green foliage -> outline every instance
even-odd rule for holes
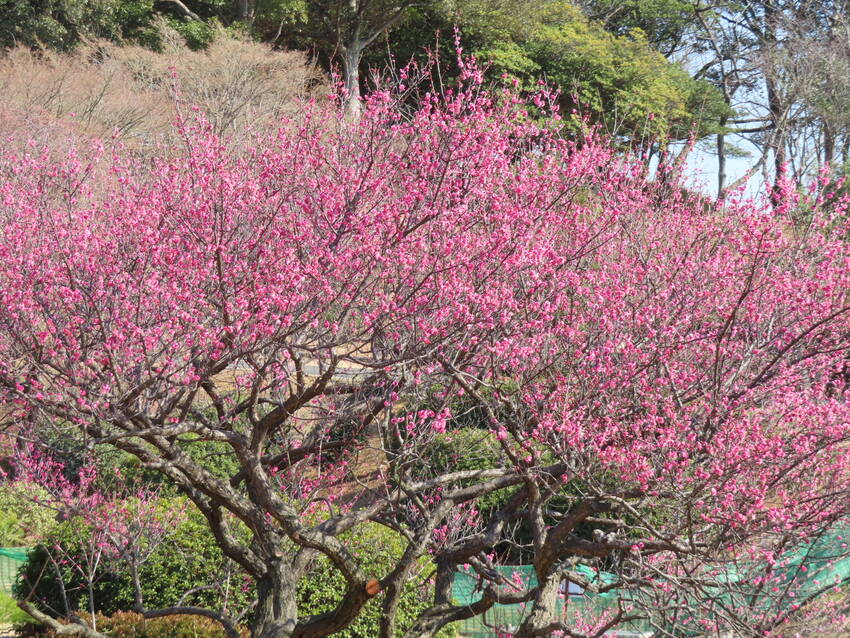
[[[686,0],[589,0],[582,3],[591,18],[598,18],[603,22],[606,29],[617,35],[626,36],[636,32],[641,32],[653,46],[666,55],[675,50],[695,24],[695,4]]]
[[[227,443],[212,441],[203,441],[197,440],[182,443],[182,448],[190,457],[218,478],[223,479],[229,479],[237,473],[241,467],[232,447]]]
[[[563,0],[528,3],[517,0],[445,0],[441,4],[414,12],[401,29],[391,32],[386,46],[400,63],[420,55],[425,47],[435,48],[444,79],[452,76],[454,65],[453,27],[460,24],[465,51],[490,64],[489,73],[494,80],[504,76],[526,90],[536,90],[541,79],[561,90],[561,108],[567,114],[577,110],[570,123],[574,131],[583,128],[586,122],[602,125],[607,132],[627,141],[650,142],[688,138],[693,131],[700,137],[716,132],[721,117],[732,114],[719,91],[707,81],[694,81],[681,66],[669,62],[654,46],[654,34],[644,31],[637,23],[612,33],[600,22],[588,19],[579,8]],[[380,46],[369,53],[368,64],[380,68],[385,64]],[[658,6],[651,11],[648,5],[644,8],[648,14],[665,14],[664,2],[675,4],[680,0],[658,0]],[[651,19],[643,20],[652,29]]]
[[[256,0],[255,7],[255,17],[253,26],[257,34],[263,39],[269,39],[280,29],[286,29],[287,33],[283,33],[285,39],[293,37],[291,30],[294,25],[302,25],[308,20],[307,0]]]
[[[23,540],[24,534],[18,517],[15,513],[4,510],[0,510],[0,545],[5,546],[19,546],[23,544]]]
[[[226,600],[231,609],[241,610],[249,601],[249,594],[243,588],[245,582],[231,562],[223,556],[203,517],[197,509],[190,507],[187,511],[187,519],[175,528],[174,534],[158,547],[149,560],[143,564],[140,575],[143,586],[145,604],[151,608],[163,607],[173,604],[190,588],[218,585],[221,589],[207,589],[193,594],[185,599],[185,603],[216,609],[220,609]],[[133,596],[132,588],[125,574],[118,573],[121,585],[112,602],[112,610],[128,609],[132,606]],[[183,506],[179,499],[163,499],[162,508]]]
[[[0,47],[23,45],[33,47],[44,46],[59,50],[69,50],[83,38],[94,39],[101,38],[113,40],[145,38],[149,34],[153,12],[153,0],[43,0],[36,2],[28,0],[0,0]]]
[[[159,545],[139,570],[145,603],[150,609],[174,605],[185,591],[199,587],[206,588],[187,597],[184,603],[220,609],[226,599],[231,609],[241,609],[248,601],[249,593],[244,590],[244,582],[220,551],[201,514],[195,508],[188,508],[186,520],[177,525],[167,540]],[[37,546],[30,551],[28,561],[20,573],[14,594],[19,598],[30,594],[30,583],[36,583],[34,598],[47,613],[57,616],[65,615],[60,585],[46,548],[58,544],[72,555],[81,556],[90,530],[76,520],[62,522]],[[134,598],[132,584],[127,571],[114,563],[104,561],[97,572],[94,587],[95,610],[108,615],[132,607]],[[62,580],[72,609],[85,608],[87,604],[86,582],[82,574],[67,563],[61,567]],[[160,503],[162,510],[184,507],[181,499],[164,499]],[[217,584],[220,588],[209,588]]]
[[[0,626],[17,626],[32,622],[32,618],[18,607],[15,599],[4,591],[0,590]]]
[[[495,437],[489,430],[481,429],[470,425],[477,414],[473,408],[459,419],[467,423],[467,427],[447,432],[437,437],[427,448],[424,466],[428,468],[430,473],[436,476],[451,471],[487,470],[504,466],[507,460]],[[477,502],[477,508],[486,519],[489,512],[503,507],[513,494],[514,489],[504,489],[489,493]],[[465,484],[471,485],[479,481],[470,478]],[[459,421],[455,420],[452,425],[459,426]]]
[[[693,22],[693,8],[684,0],[616,0],[589,0],[584,3],[590,14],[605,18],[605,23],[588,19],[578,7],[564,0],[547,0],[531,3],[520,0],[443,0],[407,12],[404,27],[387,31],[387,42],[368,48],[363,65],[383,69],[390,55],[401,63],[436,46],[444,81],[450,84],[455,64],[453,25],[460,25],[465,49],[492,63],[489,71],[494,79],[504,75],[532,91],[541,77],[562,90],[561,105],[566,113],[577,112],[570,122],[576,132],[588,122],[602,125],[608,133],[628,141],[652,142],[686,138],[695,130],[698,138],[716,132],[720,119],[731,114],[717,88],[705,81],[694,81],[680,66],[668,62],[655,47],[673,48]],[[192,50],[206,49],[225,25],[232,29],[245,29],[262,39],[276,38],[283,46],[312,49],[327,58],[337,53],[334,16],[348,25],[347,3],[324,0],[257,0],[251,25],[234,23],[236,4],[230,0],[187,0],[187,6],[203,20],[188,20],[170,5],[154,5],[154,0],[42,0],[39,4],[23,0],[0,0],[0,24],[8,26],[0,32],[0,46],[22,44],[68,50],[85,37],[133,41],[158,50],[163,47],[162,23],[179,34]],[[369,9],[377,11],[373,23],[381,13],[381,2]],[[165,20],[157,21],[155,9],[164,11]]]
[[[728,111],[719,92],[707,83],[694,81],[683,68],[669,62],[651,46],[643,32],[635,29],[626,36],[612,35],[600,25],[586,19],[577,8],[566,2],[553,2],[542,16],[540,24],[533,32],[506,46],[500,42],[479,51],[479,57],[493,60],[493,71],[514,76],[530,90],[542,75],[562,90],[562,107],[568,112],[575,109],[579,118],[588,117],[602,124],[611,135],[642,141],[686,138],[694,127],[700,137],[715,131],[719,117]]]
[[[195,51],[207,48],[212,42],[220,26],[218,22],[214,20],[208,22],[202,21],[187,21],[180,19],[173,18],[168,20],[168,25],[183,37],[188,48]]]
[[[0,547],[14,547],[28,545],[31,538],[42,535],[55,525],[55,514],[48,509],[34,506],[33,499],[39,495],[39,488],[33,485],[5,484],[0,487]]]
[[[162,22],[181,35],[191,50],[206,49],[221,28],[222,20],[228,22],[233,17],[234,3],[230,0],[187,0],[186,4],[201,20],[186,20],[185,16],[168,4],[146,0],[0,0],[0,49],[21,45],[36,48],[44,47],[61,51],[72,50],[80,41],[102,39],[117,42],[130,42],[160,51],[163,45]]]
[[[226,443],[215,441],[206,441],[187,438],[177,442],[182,450],[195,461],[218,478],[228,480],[238,473],[241,467],[232,447]],[[107,467],[101,473],[112,473],[117,467],[126,482],[131,483],[137,482],[142,484],[156,486],[163,491],[172,495],[177,495],[176,488],[158,471],[143,467],[137,458],[127,453],[112,459],[112,465]]]
[[[241,610],[253,595],[253,586],[228,568],[228,561],[223,557],[201,515],[195,510],[189,510],[189,516],[143,565],[140,574],[146,607],[153,608],[173,605],[189,589],[218,583],[226,588],[227,607],[232,610]],[[218,633],[179,633],[196,628],[190,621],[186,626],[174,619],[143,623],[137,616],[119,613],[133,607],[133,592],[128,573],[111,563],[100,569],[94,586],[95,610],[111,618],[98,623],[104,630],[113,625],[109,635],[156,638],[191,636],[217,638]],[[89,530],[77,520],[60,523],[44,542],[30,551],[28,562],[20,572],[14,595],[20,598],[30,593],[29,583],[37,583],[33,599],[46,612],[58,618],[66,614],[54,566],[48,561],[47,544],[60,544],[71,550],[85,538]],[[391,570],[406,547],[402,537],[382,526],[369,523],[344,534],[342,540],[368,573],[380,578]],[[336,606],[345,590],[344,580],[335,567],[323,556],[314,561],[308,576],[301,583],[298,590],[299,611],[303,614],[321,613]],[[413,578],[405,585],[398,614],[399,631],[410,626],[419,612],[426,607],[432,593],[429,580],[431,563],[425,557]],[[338,635],[344,638],[371,638],[377,634],[381,615],[379,595],[349,627]],[[72,610],[87,609],[87,595],[82,575],[67,564],[59,567]],[[186,598],[185,603],[219,610],[225,602],[225,593],[217,590],[202,590]],[[181,502],[165,498],[160,506],[166,508],[183,507]],[[438,635],[442,638],[451,638],[457,634],[448,627]],[[145,633],[139,633],[139,623],[143,624]]]
[[[46,535],[45,544],[36,545],[28,552],[27,561],[21,568],[12,593],[16,599],[26,599],[32,592],[32,599],[46,613],[56,617],[65,615],[67,611],[75,609],[84,594],[85,584],[81,575],[70,565],[61,565],[51,562],[46,543],[68,546],[71,552],[81,555],[83,550],[76,552],[83,534],[87,531],[78,521],[64,521]],[[63,593],[63,583],[69,606],[67,610]],[[102,583],[97,583],[96,587],[102,588]]]
[[[401,536],[380,525],[370,523],[361,526],[341,536],[351,554],[356,556],[367,573],[379,579],[392,570],[405,549],[405,542]],[[333,610],[345,593],[345,580],[325,557],[316,559],[309,574],[301,583],[298,589],[298,606],[300,614],[313,614]],[[429,598],[432,594],[428,579],[430,575],[430,562],[424,558],[420,563],[418,573],[405,584],[397,616],[398,635],[402,635],[428,603]],[[372,638],[377,635],[381,616],[380,595],[369,602],[351,625],[334,635],[343,638]],[[450,638],[457,635],[453,627],[447,626],[437,635],[441,638]]]

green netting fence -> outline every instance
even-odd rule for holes
[[[771,568],[765,563],[740,564],[737,568],[728,568],[722,579],[733,593],[726,596],[730,605],[752,596],[752,591],[744,583],[752,582],[755,577],[765,577],[769,578],[770,603],[766,594],[762,606],[777,604],[784,609],[794,607],[802,601],[812,599],[850,581],[850,521],[846,521],[833,527],[814,540],[802,544],[778,557]]]
[[[735,607],[755,594],[751,584],[755,577],[769,575],[771,582],[770,593],[757,603],[756,608],[778,607],[784,609],[797,605],[801,601],[826,593],[836,586],[850,583],[850,520],[833,527],[814,541],[803,544],[781,555],[769,569],[766,563],[740,564],[736,567],[727,567],[721,576],[715,576],[718,583],[718,600]],[[499,636],[499,630],[508,633],[520,624],[529,610],[525,605],[502,605],[496,604],[486,613],[459,623],[460,635],[464,638],[493,638]],[[603,594],[593,594],[574,592],[563,596],[559,604],[565,620],[593,619],[617,609],[619,599],[629,597],[627,592],[614,590]],[[453,584],[453,596],[457,604],[470,605],[481,598],[477,575],[473,572],[456,574]],[[503,576],[524,588],[537,586],[533,567],[529,565],[499,567]],[[654,633],[649,621],[637,621],[620,627],[616,631],[617,637],[636,636],[650,636]],[[615,575],[578,566],[575,570],[591,583],[604,584],[613,582]]]
[[[0,548],[0,590],[11,593],[12,587],[16,579],[19,568],[26,562],[28,548],[24,547],[8,547],[4,548]]]
[[[484,614],[459,622],[457,626],[460,635],[464,638],[492,638],[500,636],[500,631],[508,634],[517,628],[531,608],[523,604],[507,605],[495,604]],[[559,607],[562,618],[575,624],[581,621],[598,618],[608,611],[617,610],[617,602],[623,593],[615,591],[592,595],[583,594],[576,586],[570,585],[559,599]],[[473,572],[458,572],[453,583],[453,597],[458,605],[470,605],[481,598],[477,575]],[[536,586],[538,582],[532,565],[502,566],[497,568],[507,580],[514,582],[523,589]],[[616,576],[581,565],[573,568],[589,582],[602,585],[612,582]],[[651,636],[651,627],[647,621],[635,621],[618,627],[617,636]]]
[[[784,554],[777,560],[772,572],[773,583],[776,588],[795,592],[795,596],[782,600],[781,605],[791,605],[826,591],[830,587],[850,582],[850,522],[835,526],[816,540],[802,545]],[[495,638],[500,630],[509,632],[521,623],[527,612],[526,605],[495,605],[486,613],[459,623],[460,635],[464,638]],[[616,607],[624,592],[613,591],[601,594],[580,593],[571,589],[559,602],[564,619],[595,618]],[[10,594],[20,568],[26,561],[28,547],[7,547],[0,549],[0,589]],[[457,604],[466,605],[476,602],[482,596],[476,575],[471,572],[458,572],[453,583],[453,596]],[[751,581],[754,575],[764,571],[764,565],[754,564],[725,569],[725,575],[717,580],[725,582],[724,590],[738,591],[740,595],[749,595],[746,587],[728,587],[736,583]],[[532,565],[499,567],[505,577],[523,587],[536,586],[536,578]],[[606,584],[617,578],[612,574],[597,571],[585,566],[578,566],[574,569],[590,582]],[[638,621],[617,629],[618,636],[643,636],[652,634],[649,622]],[[734,597],[734,593],[722,595]]]

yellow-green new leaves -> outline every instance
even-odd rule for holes
[[[693,80],[681,66],[671,63],[652,47],[640,30],[634,30],[627,36],[618,36],[607,31],[598,23],[588,20],[578,8],[566,2],[552,2],[541,15],[539,25],[514,39],[493,43],[478,50],[479,58],[492,61],[493,70],[517,78],[523,85],[533,86],[541,77],[560,88],[562,104],[579,121],[585,120],[602,124],[609,133],[632,140],[679,139],[688,137],[693,130],[698,137],[713,132],[720,115],[728,110],[719,92],[707,83]]]

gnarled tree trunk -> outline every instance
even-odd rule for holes
[[[257,603],[251,638],[290,638],[293,634],[297,623],[298,615],[295,595],[296,583],[292,578],[287,567],[280,562],[276,562],[265,576],[257,580]]]

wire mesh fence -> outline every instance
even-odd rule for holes
[[[0,548],[0,590],[7,593],[11,593],[19,569],[26,560],[27,552],[27,548],[23,547],[9,547],[5,548]]]
[[[482,615],[461,621],[456,625],[460,638],[500,638],[511,635],[519,626],[527,614],[526,608],[522,605],[500,605],[496,604]],[[611,601],[600,599],[595,600],[579,596],[570,596],[565,602],[561,611],[565,624],[570,625],[572,620],[598,618],[610,611]],[[619,638],[644,638],[652,635],[652,628],[645,622],[631,622],[619,627],[616,632],[612,631],[611,636],[615,635]]]

